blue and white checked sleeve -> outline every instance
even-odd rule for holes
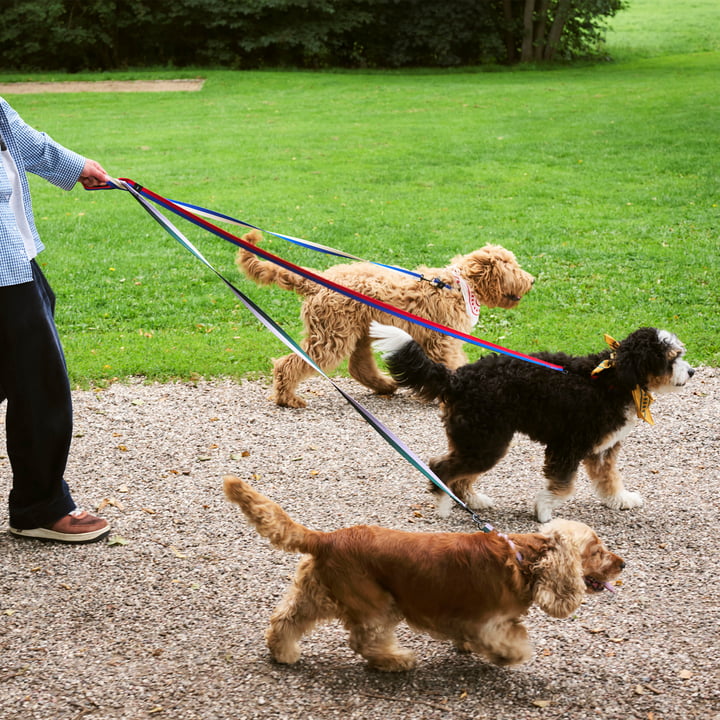
[[[63,189],[70,190],[78,180],[85,164],[84,157],[64,147],[42,132],[38,131],[26,124],[4,99],[0,98],[0,132],[18,169],[22,187],[25,212],[38,252],[44,248],[35,226],[29,186],[27,181],[26,172],[34,173]],[[30,264],[14,216],[9,208],[9,187],[3,168],[0,164],[0,286],[29,282],[32,278]]]
[[[78,180],[85,163],[84,157],[64,147],[50,138],[46,133],[38,131],[26,124],[4,99],[0,99],[2,109],[9,124],[12,136],[17,144],[21,157],[25,171],[31,172],[66,190],[70,190]]]

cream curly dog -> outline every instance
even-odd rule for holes
[[[313,271],[334,282],[422,317],[468,334],[476,322],[479,306],[514,308],[533,285],[534,278],[519,267],[514,254],[500,246],[488,245],[465,255],[455,257],[449,266],[440,269],[423,267],[417,270],[429,279],[438,278],[447,287],[439,287],[408,275],[367,262],[336,265],[322,272]],[[402,320],[333,291],[267,260],[260,259],[248,250],[239,249],[236,264],[249,278],[262,285],[275,284],[284,289],[292,290],[305,298],[301,311],[304,328],[303,350],[325,371],[332,371],[344,358],[349,358],[349,372],[353,378],[378,394],[393,394],[397,384],[377,368],[371,347],[369,327],[372,320],[401,327],[410,333],[432,359],[454,369],[468,362],[459,340]],[[295,393],[299,383],[314,374],[314,370],[298,355],[291,354],[274,361],[274,400],[278,405],[297,408],[306,406],[306,402]],[[252,230],[242,238],[255,245],[263,238],[260,232]]]

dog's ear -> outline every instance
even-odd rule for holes
[[[454,258],[453,264],[459,267],[463,276],[471,285],[477,291],[493,305],[498,304],[502,295],[502,281],[508,261],[505,257],[499,254],[501,250],[509,255],[508,251],[495,246],[486,246],[467,255]]]
[[[566,617],[579,607],[585,597],[586,591],[580,555],[577,550],[569,540],[565,539],[557,532],[553,532],[546,551],[535,565],[535,582],[533,590],[533,600],[544,612],[553,617]]]
[[[616,377],[619,384],[631,388],[637,386],[646,387],[649,379],[662,375],[667,370],[667,346],[661,342],[656,329],[648,327],[644,327],[637,330],[620,343],[616,351],[615,366]]]

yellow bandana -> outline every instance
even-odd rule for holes
[[[647,391],[637,385],[632,392],[637,417],[654,426],[654,422],[650,410],[650,406],[654,401],[653,396]],[[612,349],[610,357],[602,362],[592,371],[591,375],[594,376],[611,367],[615,364],[616,350],[620,344],[613,338],[605,333],[604,338],[606,342]]]

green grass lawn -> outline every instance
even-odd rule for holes
[[[406,266],[443,265],[453,256],[489,242],[508,246],[539,280],[516,311],[483,310],[476,335],[526,353],[545,348],[587,353],[601,348],[604,331],[619,338],[642,324],[674,330],[686,343],[690,362],[720,366],[718,214],[720,115],[720,50],[683,34],[717,14],[714,3],[633,2],[626,19],[617,17],[608,50],[616,43],[621,62],[545,69],[327,73],[198,71],[172,73],[174,77],[203,75],[208,80],[200,93],[4,95],[27,120],[75,150],[100,160],[112,175],[132,178],[164,196],[214,208],[259,226],[330,245],[373,260]],[[38,226],[48,249],[39,257],[59,298],[58,320],[73,381],[84,386],[136,374],[159,380],[200,376],[257,376],[269,372],[269,358],[287,351],[260,326],[219,280],[154,224],[127,193],[72,191],[69,195],[34,178],[33,191]],[[180,221],[180,226],[213,263],[298,339],[300,335],[299,299],[289,292],[257,287],[242,279],[234,267],[235,247]],[[295,262],[321,268],[331,260],[275,239],[267,248]],[[669,55],[662,53],[662,33],[651,21],[653,7],[673,36]],[[117,77],[157,77],[169,74],[132,72]]]

